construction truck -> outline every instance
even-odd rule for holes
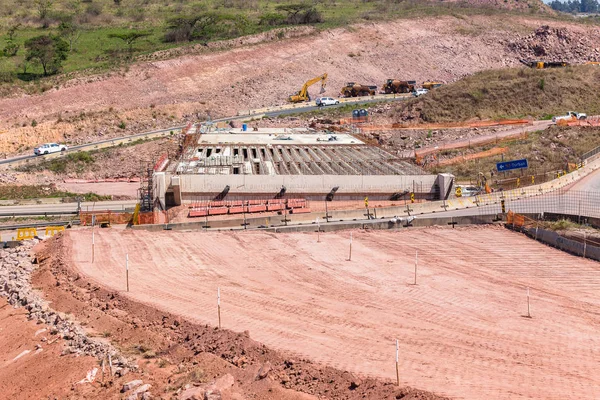
[[[344,97],[349,97],[370,96],[375,95],[377,90],[377,86],[372,86],[357,84],[354,82],[348,82],[341,90],[340,94]]]
[[[403,81],[395,79],[389,79],[382,85],[381,91],[386,94],[409,93],[415,91],[416,81]]]
[[[521,59],[520,62],[527,66],[531,68],[539,69],[556,68],[566,67],[570,65],[567,62],[561,61],[545,62],[547,61],[532,61]]]
[[[297,103],[305,101],[310,101],[310,97],[308,93],[308,88],[314,84],[320,81],[321,83],[321,87],[320,92],[321,94],[325,92],[325,89],[327,77],[327,73],[322,75],[306,81],[298,93],[293,95],[290,95],[288,100],[293,103]]]
[[[430,90],[437,88],[443,85],[443,83],[442,82],[434,81],[425,81],[424,83],[423,81],[422,88],[424,88]]]

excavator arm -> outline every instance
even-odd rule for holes
[[[318,82],[321,81],[321,88],[320,93],[323,93],[325,90],[327,75],[327,73],[309,80],[305,83],[297,94],[289,96],[289,101],[295,103],[309,100],[308,89],[309,87]]]

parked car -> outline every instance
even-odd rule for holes
[[[319,106],[324,106],[335,105],[339,104],[339,100],[329,97],[321,97],[316,99],[316,105]]]
[[[481,193],[481,189],[477,187],[473,186],[460,186],[460,185],[456,188],[460,188],[461,196],[462,197],[466,197],[475,196]]]
[[[418,97],[422,95],[427,94],[429,90],[424,88],[419,88],[414,91],[413,94],[416,97]]]
[[[63,152],[67,150],[68,149],[66,145],[54,143],[46,143],[34,148],[34,154],[38,156],[52,153]]]
[[[580,113],[572,111],[567,111],[566,115],[558,116],[554,116],[552,119],[553,122],[557,122],[561,120],[571,121],[580,120],[584,120],[588,117],[585,113]]]

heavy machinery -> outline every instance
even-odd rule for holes
[[[424,83],[423,81],[422,88],[424,88],[430,90],[437,88],[443,85],[443,83],[442,82],[434,81],[425,81]]]
[[[381,89],[385,94],[408,93],[415,91],[416,81],[403,81],[395,79],[388,79],[383,85]]]
[[[527,66],[531,68],[539,69],[556,68],[566,67],[569,66],[569,63],[561,61],[546,62],[544,61],[532,61],[521,59],[520,58],[520,62]]]
[[[377,90],[377,86],[373,86],[357,84],[354,82],[348,82],[341,90],[341,95],[344,97],[349,97],[370,96],[375,95]]]
[[[321,81],[321,86],[320,93],[324,93],[326,84],[327,76],[327,72],[322,75],[311,79],[304,83],[304,84],[298,93],[293,95],[290,95],[288,100],[291,102],[296,103],[310,100],[310,97],[308,93],[308,88],[317,82]]]

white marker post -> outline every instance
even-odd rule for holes
[[[220,301],[220,288],[218,288],[217,298],[218,312],[218,328],[221,329],[221,318]]]
[[[92,263],[94,263],[95,253],[95,234],[93,229],[92,231]]]
[[[396,370],[397,386],[400,386],[399,373],[399,343],[397,339],[396,340],[396,355],[395,362]]]
[[[586,238],[586,233],[584,230],[583,237],[584,235],[583,246],[583,258],[586,258],[586,249],[587,245]]]
[[[528,286],[527,289],[527,317],[530,318],[531,318],[530,307],[530,291]]]
[[[318,216],[316,219],[318,230],[318,238],[317,242],[320,243],[320,221]]]
[[[129,260],[128,253],[126,255],[126,282],[127,292],[129,292],[129,272],[128,274],[129,269],[128,264],[129,264]]]
[[[352,232],[350,232],[350,236],[349,251],[349,257],[348,261],[351,261],[352,249]]]
[[[417,277],[418,259],[418,250],[416,250],[415,261],[414,279],[414,285],[417,285]]]

